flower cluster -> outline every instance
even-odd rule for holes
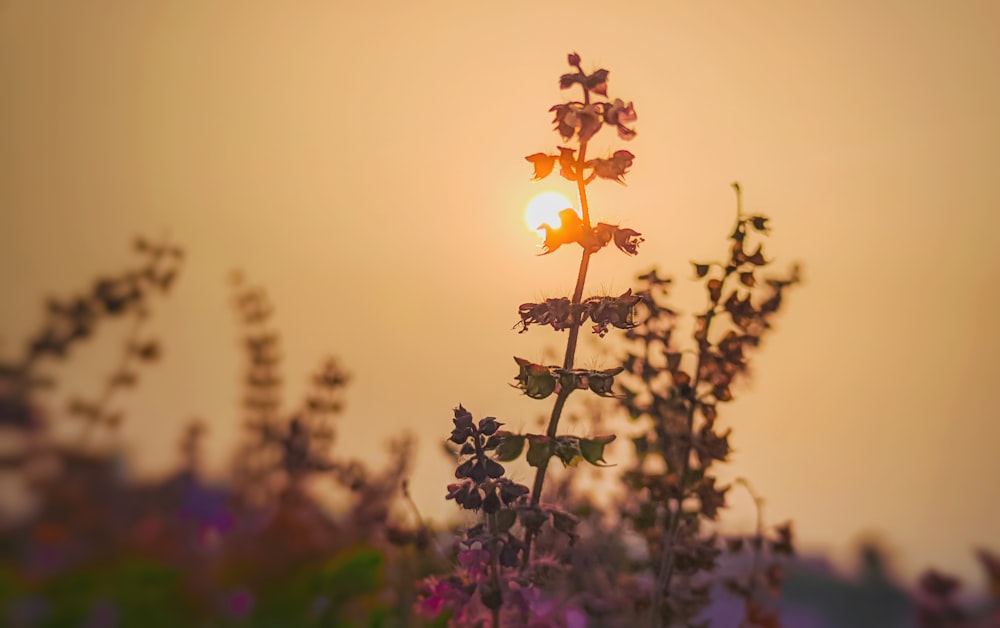
[[[575,149],[560,146],[558,154],[535,153],[524,158],[534,166],[533,180],[540,180],[545,178],[553,172],[557,163],[560,167],[560,175],[564,178],[575,182],[579,176],[587,183],[599,177],[605,179],[612,180],[624,185],[624,176],[632,165],[635,156],[628,150],[616,150],[610,157],[589,159],[580,162]]]
[[[564,209],[559,214],[560,226],[556,228],[544,223],[540,227],[546,234],[543,243],[544,250],[540,255],[550,254],[565,244],[576,243],[591,253],[596,253],[613,241],[618,249],[630,255],[637,255],[638,246],[643,240],[640,233],[632,229],[601,222],[589,229],[573,209]]]
[[[617,296],[594,296],[575,303],[565,297],[551,298],[539,303],[530,302],[519,305],[519,315],[521,319],[514,327],[521,326],[520,333],[525,332],[531,324],[551,326],[556,332],[580,326],[589,319],[594,323],[592,331],[602,337],[608,333],[610,327],[626,330],[633,327],[633,309],[641,299],[629,290]]]
[[[547,366],[533,363],[523,358],[515,357],[515,361],[519,367],[519,372],[516,377],[517,383],[514,387],[521,389],[525,395],[535,399],[543,399],[554,393],[579,389],[583,390],[588,389],[603,397],[614,397],[613,389],[614,377],[623,371],[624,367],[602,370],[578,369],[565,369],[555,366]]]
[[[461,446],[460,456],[468,456],[457,468],[455,474],[458,482],[448,485],[447,499],[453,499],[466,510],[481,510],[487,514],[495,514],[503,507],[509,508],[528,492],[528,488],[503,477],[505,470],[503,466],[488,457],[486,453],[496,449],[503,441],[503,436],[497,432],[502,423],[491,417],[482,418],[476,425],[470,412],[460,405],[454,412],[453,422],[455,426],[450,437],[451,442]]]

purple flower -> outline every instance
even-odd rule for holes
[[[227,594],[223,603],[223,609],[226,615],[233,619],[243,619],[249,616],[253,610],[254,604],[254,598],[252,592],[245,588],[241,588],[232,591]]]

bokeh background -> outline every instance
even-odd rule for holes
[[[413,495],[426,515],[441,522],[455,511],[443,498],[451,462],[440,453],[454,405],[497,416],[516,429],[530,429],[544,408],[510,388],[516,354],[539,362],[565,338],[541,329],[519,336],[512,328],[520,302],[569,293],[575,276],[576,253],[537,258],[539,238],[524,226],[524,207],[539,191],[573,192],[564,181],[531,182],[525,155],[555,148],[548,107],[562,100],[556,81],[569,51],[581,52],[585,69],[610,68],[610,95],[634,101],[639,116],[628,188],[601,181],[592,186],[595,217],[639,229],[648,238],[636,259],[609,252],[594,258],[588,293],[623,292],[650,265],[687,280],[691,261],[722,257],[735,206],[729,182],[742,182],[747,208],[772,216],[774,232],[767,250],[779,265],[802,260],[806,284],[795,293],[755,365],[755,378],[723,416],[735,428],[728,477],[747,476],[767,499],[768,520],[794,519],[801,550],[828,552],[846,568],[860,539],[878,539],[905,583],[930,564],[982,583],[970,548],[1000,545],[1000,423],[996,403],[1000,261],[1000,71],[1000,4],[987,1],[794,2],[426,2],[96,1],[0,0],[0,355],[13,355],[41,316],[44,296],[68,294],[101,272],[125,265],[133,236],[169,237],[189,254],[177,290],[156,308],[150,327],[165,340],[165,357],[121,403],[128,416],[120,435],[135,473],[154,477],[173,463],[183,424],[196,416],[207,421],[210,468],[220,475],[230,462],[241,418],[237,402],[242,364],[227,278],[236,267],[267,288],[279,311],[290,399],[296,399],[320,358],[333,352],[353,375],[337,446],[381,460],[384,437],[406,428],[421,437]],[[51,407],[60,410],[68,393],[97,387],[118,355],[117,339],[94,345],[67,366]],[[723,528],[748,532],[754,521],[750,500],[735,493]],[[611,343],[584,345],[583,364],[611,366]],[[699,293],[680,284],[675,296],[680,310],[700,308]],[[596,153],[614,150],[616,141],[598,139]]]

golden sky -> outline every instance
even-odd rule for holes
[[[524,429],[549,408],[511,389],[515,354],[537,360],[566,339],[540,328],[519,336],[513,329],[518,303],[570,292],[579,256],[566,250],[541,259],[522,218],[526,202],[543,190],[573,191],[554,179],[532,184],[525,155],[557,146],[547,109],[563,98],[555,83],[569,51],[581,52],[586,69],[609,68],[611,95],[634,101],[639,116],[628,188],[601,181],[591,186],[594,217],[634,227],[647,237],[636,259],[610,251],[594,258],[587,292],[622,291],[651,264],[687,280],[691,261],[721,257],[734,206],[730,181],[742,182],[747,208],[772,216],[774,232],[767,250],[780,263],[802,260],[805,277],[755,364],[755,378],[723,416],[734,428],[735,455],[725,477],[747,476],[766,498],[769,520],[794,519],[803,548],[832,550],[843,561],[859,537],[878,535],[894,553],[899,573],[909,579],[928,564],[973,575],[972,546],[1000,547],[1000,418],[995,401],[1000,265],[1000,38],[1000,5],[992,1],[708,2],[425,2],[93,1],[0,0],[0,356],[15,353],[39,316],[44,295],[68,295],[100,273],[127,265],[132,236],[168,234],[189,253],[181,282],[150,323],[166,342],[165,359],[144,372],[142,387],[122,402],[130,414],[122,436],[142,473],[160,472],[174,461],[181,425],[195,415],[208,421],[213,468],[223,469],[238,425],[240,358],[226,278],[233,267],[269,288],[282,330],[291,402],[323,355],[334,352],[354,375],[341,425],[341,450],[364,454],[372,442],[403,428],[423,435],[414,494],[427,514],[441,519],[454,509],[442,499],[450,470],[437,445],[450,432],[450,409],[459,403]],[[114,355],[95,346],[64,372],[65,390],[84,389],[101,379]],[[734,497],[729,529],[750,526],[749,499]],[[584,344],[582,363],[611,365],[604,341]],[[684,286],[676,291],[680,309],[699,308],[698,292]],[[593,148],[599,153],[619,146],[602,133]]]

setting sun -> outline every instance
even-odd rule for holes
[[[525,211],[525,222],[529,229],[542,233],[540,228],[543,223],[555,228],[559,227],[561,223],[558,212],[571,207],[579,214],[579,212],[565,196],[559,193],[550,191],[537,194],[528,204]]]

